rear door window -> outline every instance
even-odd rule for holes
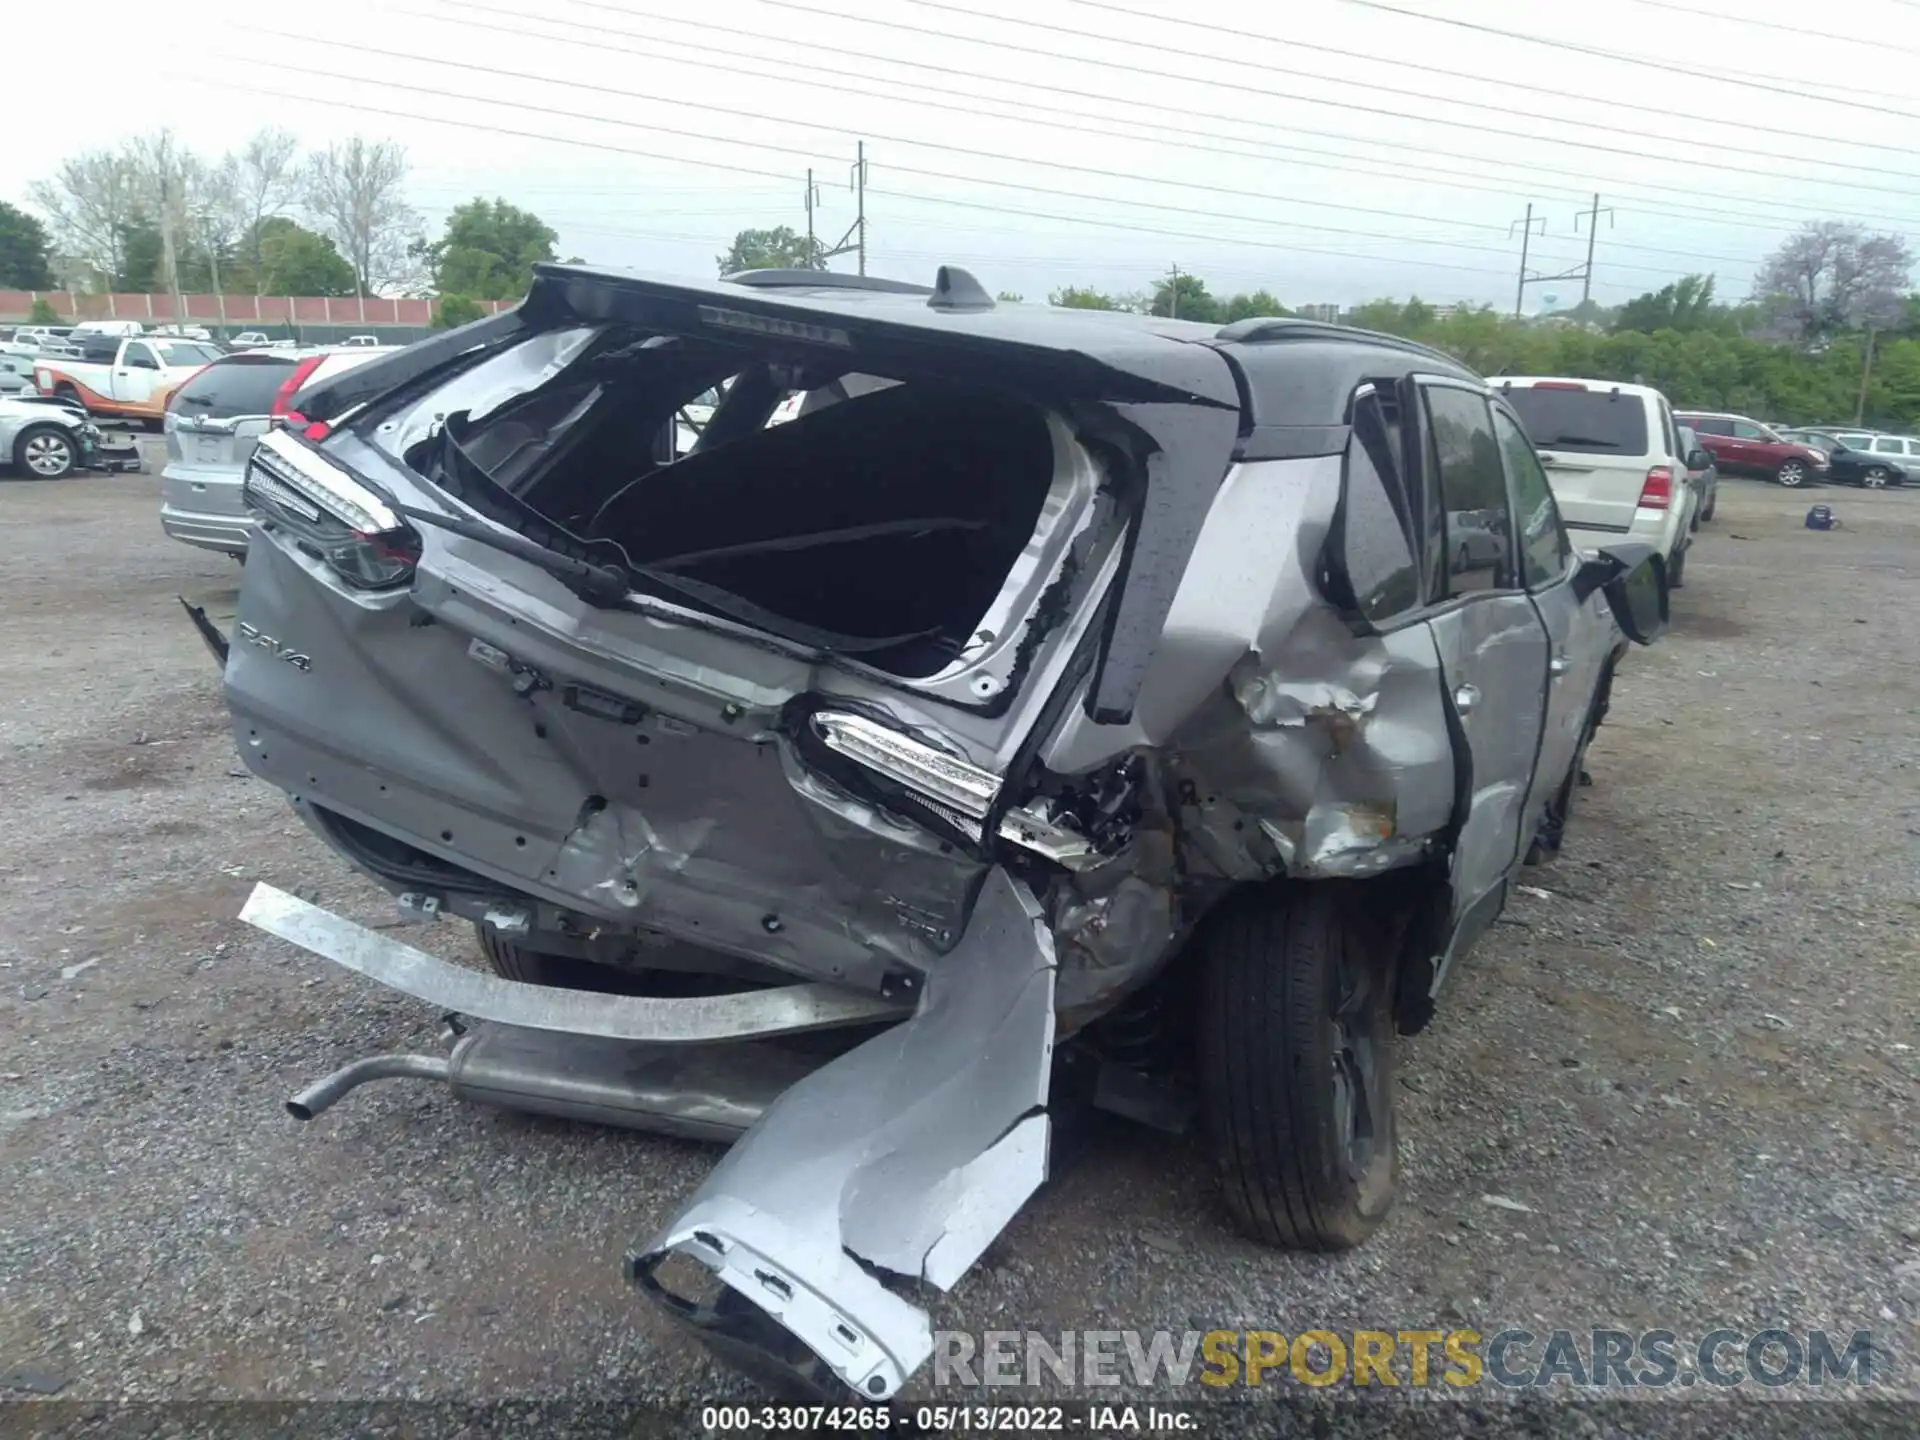
[[[275,394],[292,373],[296,363],[293,357],[251,353],[229,357],[197,373],[175,396],[171,409],[204,419],[269,416]]]
[[[1648,411],[1641,397],[1605,391],[1515,387],[1502,396],[1518,414],[1534,444],[1545,451],[1635,456],[1649,453]]]
[[[1399,455],[1399,426],[1386,422],[1379,400],[1371,395],[1357,400],[1346,462],[1347,470],[1339,537],[1341,560],[1353,607],[1370,622],[1381,625],[1420,605],[1421,599],[1420,575],[1406,524],[1389,494],[1387,475],[1398,481],[1404,472]]]
[[[1556,582],[1567,574],[1572,553],[1547,477],[1526,434],[1510,418],[1496,409],[1493,418],[1511,483],[1517,525],[1519,554],[1526,587],[1535,591]]]
[[[1492,427],[1488,405],[1482,396],[1462,389],[1434,385],[1425,394],[1445,515],[1448,594],[1459,595],[1515,588],[1511,560],[1512,519],[1499,440]]]
[[[1760,428],[1752,423],[1738,420],[1731,422],[1731,433],[1734,438],[1757,441],[1763,438]]]

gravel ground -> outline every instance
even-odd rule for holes
[[[1696,1402],[1619,1416],[1562,1406],[1530,1413],[1539,1433],[1676,1431],[1711,1411],[1704,1433],[1917,1432],[1911,1348],[1920,1307],[1920,945],[1919,494],[1828,492],[1847,528],[1823,535],[1799,528],[1807,495],[1728,480],[1663,644],[1630,658],[1565,850],[1458,973],[1435,1026],[1402,1052],[1403,1199],[1392,1221],[1360,1252],[1333,1258],[1272,1253],[1230,1233],[1196,1146],[1116,1125],[1096,1128],[935,1316],[965,1330],[1157,1329],[1670,1328],[1686,1343],[1715,1328],[1874,1331],[1877,1391],[1906,1409],[1832,1403],[1739,1412]],[[0,794],[7,798],[0,871],[0,1388],[60,1402],[0,1408],[0,1421],[126,1428],[124,1402],[552,1400],[578,1433],[643,1414],[694,1430],[702,1402],[763,1399],[636,1300],[618,1260],[696,1186],[718,1152],[691,1144],[482,1112],[420,1084],[373,1086],[306,1128],[284,1117],[281,1100],[320,1073],[368,1052],[438,1048],[434,1014],[236,922],[252,881],[266,879],[368,923],[392,923],[392,902],[337,861],[233,756],[214,668],[173,601],[177,592],[231,605],[235,568],[162,539],[152,475],[0,486]],[[1481,1387],[1470,1404],[1414,1406],[1448,1434],[1510,1423],[1515,1408]],[[1316,1413],[1315,1432],[1378,1430],[1377,1411],[1347,1404]],[[380,1426],[335,1410],[312,1434]],[[458,952],[464,932],[441,925],[428,943]],[[1259,1429],[1274,1410],[1226,1407]]]

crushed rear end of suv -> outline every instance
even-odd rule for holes
[[[1000,305],[966,272],[943,268],[934,286],[768,271],[703,284],[544,265],[521,308],[379,358],[301,393],[301,418],[260,437],[244,472],[253,532],[225,682],[241,753],[336,851],[390,889],[410,916],[470,921],[493,973],[451,963],[262,885],[242,913],[259,927],[461,1017],[450,1055],[369,1056],[289,1102],[307,1120],[369,1078],[431,1076],[477,1102],[732,1142],[705,1184],[626,1257],[634,1285],[735,1363],[817,1395],[890,1399],[932,1351],[918,1286],[952,1287],[1045,1179],[1054,1113],[1069,1093],[1161,1129],[1204,1128],[1235,1223],[1265,1242],[1331,1250],[1360,1243],[1388,1213],[1397,1180],[1393,1066],[1397,1037],[1427,1024],[1444,978],[1498,914],[1519,867],[1556,852],[1620,654],[1665,625],[1664,566],[1644,545],[1576,553],[1520,423],[1481,380],[1440,354],[1385,337],[1284,320],[1226,326]]]

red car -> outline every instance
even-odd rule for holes
[[[1771,478],[1788,487],[1799,487],[1809,480],[1823,477],[1829,466],[1828,456],[1816,448],[1785,439],[1771,428],[1748,417],[1723,413],[1675,412],[1675,423],[1693,429],[1701,445],[1714,457],[1717,469],[1725,472],[1753,474]]]

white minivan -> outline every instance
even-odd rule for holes
[[[1500,391],[1523,422],[1539,454],[1567,530],[1577,547],[1591,551],[1627,538],[1652,544],[1666,560],[1671,587],[1681,587],[1693,534],[1692,519],[1701,499],[1689,482],[1689,471],[1705,469],[1705,464],[1691,465],[1667,398],[1652,387],[1564,377],[1492,377],[1488,383]]]

